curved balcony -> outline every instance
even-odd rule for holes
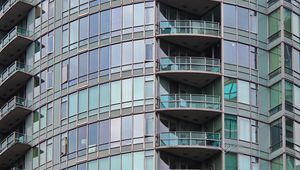
[[[9,30],[20,22],[28,13],[31,8],[34,7],[33,0],[8,0],[1,6],[0,13],[0,30],[3,31],[7,31]]]
[[[168,21],[161,21],[159,24],[159,35],[156,36],[165,40],[197,51],[200,51],[220,41],[220,24],[217,22],[206,21],[200,20],[173,20]],[[205,42],[206,43],[201,43],[201,42]]]
[[[201,94],[173,94],[171,95],[161,95],[159,101],[159,109],[157,109],[157,112],[169,116],[197,123],[197,124],[205,122],[221,114],[221,101],[220,96],[216,96]]]
[[[31,36],[32,34],[31,32],[25,29],[18,27],[14,27],[7,35],[3,37],[0,43],[0,64],[3,65],[7,65],[15,60],[26,48],[33,40]]]
[[[14,132],[11,134],[1,142],[0,151],[0,167],[8,167],[25,154],[26,151],[31,148],[31,140],[28,136],[17,132]]]
[[[32,111],[30,107],[31,105],[32,104],[28,101],[22,98],[18,97],[14,97],[1,108],[0,113],[0,132],[5,133],[9,131],[15,127],[17,125],[24,120],[27,115]]]
[[[201,87],[211,82],[221,76],[221,66],[220,59],[200,57],[168,57],[164,58],[160,58],[159,63],[159,70],[158,74],[159,74],[175,81],[182,82],[184,82],[193,86]]]
[[[197,158],[197,160],[201,161],[207,159],[217,153],[221,151],[221,137],[219,133],[199,132],[179,131],[175,131],[177,132],[168,132],[159,134],[159,144],[158,149],[167,153],[180,156],[184,156],[191,159]]]
[[[0,98],[2,99],[6,99],[10,97],[15,93],[23,86],[25,85],[28,79],[32,76],[29,72],[30,71],[30,67],[22,63],[16,61],[16,62],[13,63],[0,74]]]

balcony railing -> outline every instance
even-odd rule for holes
[[[32,104],[33,103],[23,98],[15,96],[0,109],[0,120],[4,117],[12,110],[16,107],[18,106],[21,107],[25,107],[29,108]]]
[[[0,51],[12,40],[16,37],[19,36],[28,37],[29,39],[32,34],[32,32],[27,30],[28,29],[26,29],[19,27],[15,26],[17,27],[15,27],[5,36],[1,39],[0,46]]]
[[[175,132],[171,132],[161,133],[159,136],[159,146],[162,147],[167,147],[186,146],[193,147],[202,146],[207,147],[205,146],[214,147],[220,147],[221,145],[221,138],[219,133],[199,132],[187,132],[177,131]]]
[[[24,2],[30,4],[31,4],[35,1],[33,0],[7,0],[7,1],[3,3],[0,7],[0,18],[4,13],[5,15],[5,12],[18,2]]]
[[[24,65],[26,64],[16,61],[9,66],[3,71],[2,72],[0,75],[0,86],[1,84],[1,83],[5,81],[6,79],[12,75],[17,71],[29,72],[31,69],[32,68],[28,65]]]
[[[221,69],[220,63],[220,59],[209,58],[201,57],[168,57],[166,58],[161,58],[159,63],[160,69],[160,71],[202,71],[207,72],[220,73]]]
[[[12,132],[14,133],[11,133],[8,137],[3,140],[2,140],[0,148],[0,154],[2,154],[2,152],[9,148],[9,147],[15,143],[19,143],[28,144],[28,146],[31,142],[31,138],[28,138],[30,137],[26,135],[21,133],[16,132]]]
[[[203,94],[172,94],[170,95],[161,95],[159,100],[160,106],[161,109],[172,108],[186,108],[205,109],[209,109],[220,110],[221,108],[221,101],[220,96],[207,95]]]
[[[198,34],[202,35],[219,36],[220,34],[220,24],[217,22],[206,21],[198,20],[174,20],[172,21],[161,21],[159,24],[159,33],[162,34]]]

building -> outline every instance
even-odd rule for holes
[[[177,170],[181,169],[216,170],[293,170],[300,169],[300,78],[300,34],[299,25],[300,5],[298,0],[158,0],[0,0],[0,63],[2,72],[0,78],[0,170],[59,170]]]

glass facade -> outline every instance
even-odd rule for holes
[[[164,170],[187,169],[219,170],[300,169],[300,140],[296,137],[300,132],[300,59],[299,2],[286,0],[257,1],[239,0],[230,2],[205,0],[201,1],[159,0],[52,0],[20,1],[9,0],[0,2],[0,63],[1,67],[0,82],[0,170],[35,170],[39,169],[86,170]]]

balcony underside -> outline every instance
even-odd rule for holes
[[[4,115],[0,120],[0,132],[2,133],[6,133],[8,132],[21,122],[25,119],[24,118],[32,111],[28,108],[19,106],[16,106],[16,107]]]
[[[205,146],[207,147],[187,147],[181,146],[183,147],[158,147],[157,149],[164,152],[168,153],[172,155],[180,157],[184,157],[184,158],[196,161],[203,161],[210,158],[211,157],[218,153],[220,153],[221,149],[219,148],[211,147]]]
[[[31,77],[31,75],[25,72],[21,71],[16,71],[16,72],[7,78],[0,86],[0,98],[4,100],[9,98],[10,97],[16,92],[23,86],[25,85],[27,80]]]
[[[9,30],[16,25],[28,14],[29,10],[33,7],[31,4],[27,3],[17,0],[17,2],[6,11],[0,18],[0,30],[3,31],[7,31]]]
[[[16,59],[26,48],[32,41],[30,38],[21,36],[22,35],[18,35],[9,42],[8,43],[0,52],[0,64],[3,65],[7,65],[11,63],[12,61],[16,60]]]
[[[161,34],[156,36],[161,39],[162,39],[177,45],[181,46],[197,51],[201,52],[203,50],[220,41],[220,37],[218,36],[208,35],[190,34]]]
[[[216,0],[158,0],[158,1],[181,10],[186,11],[192,14],[200,16],[204,14],[215,7],[220,4],[220,1]]]
[[[5,168],[9,167],[10,166],[21,157],[24,155],[27,150],[31,148],[32,147],[28,144],[16,142],[9,146],[8,148],[1,152],[0,157],[0,167]]]
[[[182,82],[189,85],[198,87],[202,87],[210,83],[220,77],[221,77],[221,74],[219,73],[208,72],[190,71],[161,71],[157,73],[162,76],[177,82]]]
[[[172,108],[170,109],[157,109],[157,112],[164,115],[177,118],[183,120],[184,120],[198,124],[201,124],[206,122],[218,116],[219,115],[221,115],[221,111],[215,110],[203,109],[185,108]]]

